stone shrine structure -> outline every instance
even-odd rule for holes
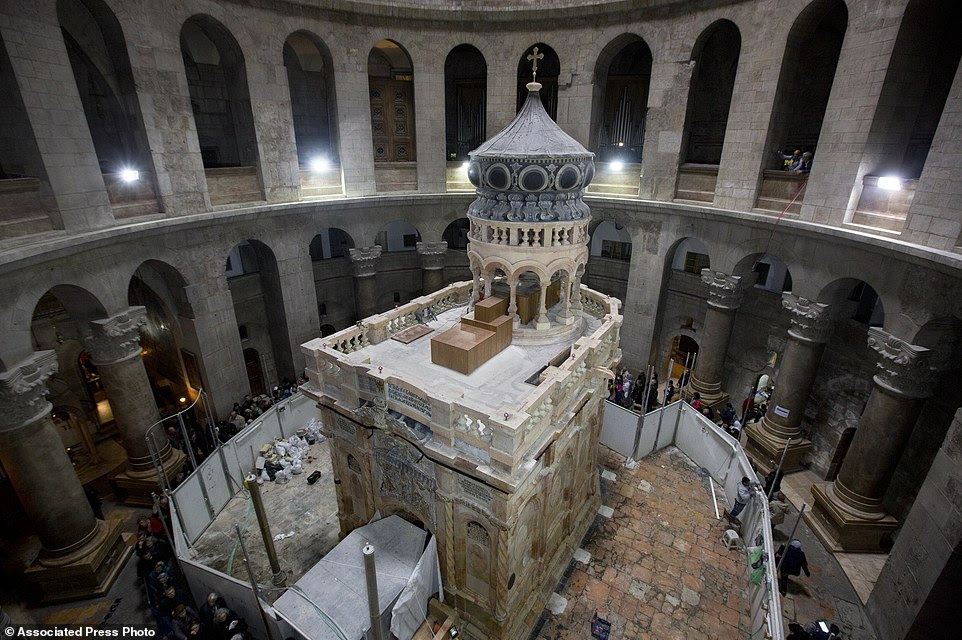
[[[456,283],[393,311],[366,318],[355,327],[304,344],[309,382],[302,390],[318,401],[331,447],[342,536],[379,515],[399,514],[424,526],[437,537],[444,589],[465,623],[464,638],[503,640],[527,637],[601,505],[596,460],[607,381],[621,358],[619,300],[597,293],[579,284],[587,258],[589,211],[581,196],[593,174],[593,154],[562,131],[549,117],[541,103],[538,83],[530,83],[528,98],[515,119],[504,130],[473,152],[468,174],[479,196],[470,207],[469,254],[473,283]],[[428,355],[440,347],[421,336],[411,340],[400,334],[416,323],[427,324],[436,340],[458,332],[468,343],[463,354],[496,341],[499,351],[465,369]],[[513,326],[505,342],[499,332]]]

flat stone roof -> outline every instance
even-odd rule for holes
[[[431,339],[459,322],[467,307],[459,306],[444,312],[427,324],[434,331],[407,344],[391,339],[356,350],[343,358],[348,362],[358,365],[368,360],[373,367],[382,366],[388,372],[430,392],[434,395],[442,394],[454,399],[463,396],[470,399],[475,407],[485,406],[494,414],[504,407],[515,408],[535,387],[524,382],[547,364],[550,360],[569,347],[580,337],[590,334],[601,326],[601,320],[583,313],[584,325],[581,332],[547,344],[512,344],[479,367],[469,376],[431,362]]]

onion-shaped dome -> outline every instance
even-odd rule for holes
[[[540,100],[540,83],[532,82],[527,85],[529,92],[527,99],[515,118],[508,126],[469,154],[468,178],[476,188],[477,198],[468,209],[468,215],[479,218],[512,222],[546,222],[584,219],[589,217],[589,210],[582,200],[582,194],[594,175],[593,154],[559,127],[546,112]]]

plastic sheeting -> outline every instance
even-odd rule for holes
[[[443,602],[443,591],[441,591],[441,575],[437,552],[437,541],[433,535],[409,579],[407,585],[400,594],[392,612],[390,632],[400,640],[411,640],[416,632],[427,616],[428,600],[436,593],[442,592],[441,598]]]

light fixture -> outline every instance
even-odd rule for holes
[[[464,161],[462,165],[462,170],[467,171],[470,165],[471,164],[467,161]]]
[[[624,142],[618,142],[618,147],[624,147]]]
[[[620,160],[615,160],[610,162],[609,167],[611,171],[619,172],[624,169],[624,162]]]
[[[880,176],[877,182],[878,187],[887,190],[896,191],[901,190],[902,186],[900,178],[893,176]]]
[[[324,173],[330,169],[330,161],[325,156],[316,156],[309,161],[310,170],[316,173]]]
[[[181,404],[185,404],[187,402],[187,398],[185,397],[181,397],[180,396],[179,401]]]
[[[139,171],[134,169],[124,167],[120,172],[120,176],[122,181],[126,183],[131,183],[136,181],[140,179]]]

